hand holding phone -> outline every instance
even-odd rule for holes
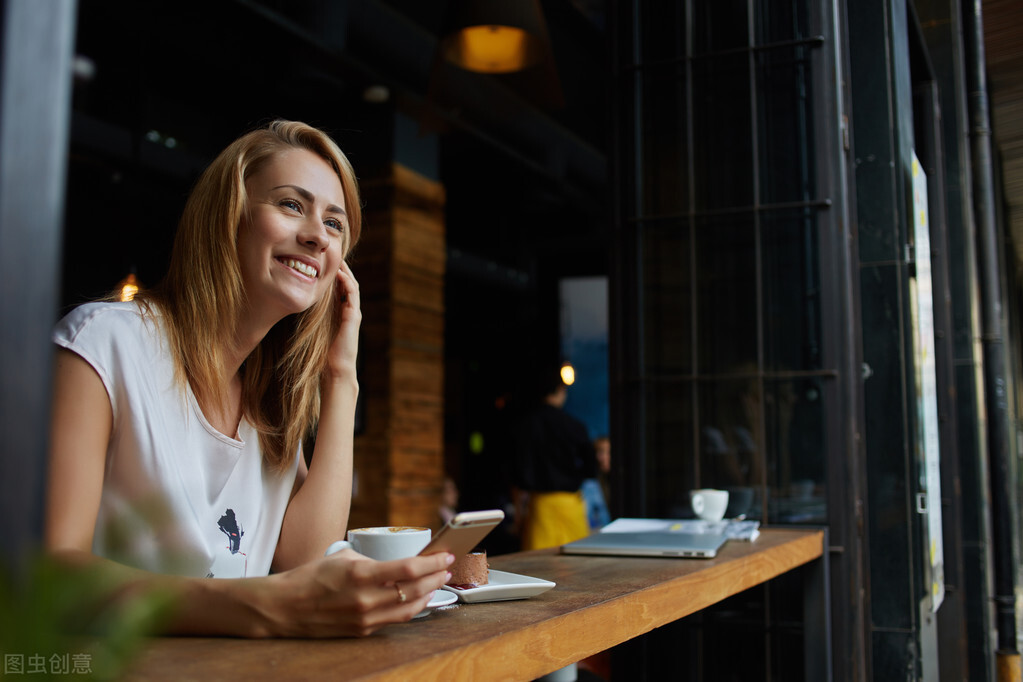
[[[452,553],[456,559],[468,553],[495,527],[504,519],[504,512],[498,509],[481,511],[465,512],[457,514],[436,534],[428,545],[419,554],[424,555],[444,551]]]

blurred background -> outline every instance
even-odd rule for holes
[[[449,480],[462,510],[505,505],[508,429],[538,371],[570,365],[575,371],[567,405],[594,436],[611,433],[611,516],[687,516],[690,487],[728,487],[745,515],[764,524],[826,527],[831,631],[811,634],[832,645],[835,679],[995,679],[997,658],[1018,650],[1023,494],[1023,276],[1023,5],[1017,0],[545,0],[541,2],[470,0],[78,0],[1,0],[5,49],[0,97],[0,229],[3,517],[12,523],[12,556],[38,536],[48,398],[49,330],[60,311],[115,288],[131,274],[144,286],[162,277],[177,217],[196,175],[226,143],[275,117],[301,119],[327,130],[350,156],[363,184],[366,227],[351,264],[362,285],[364,313],[353,523],[435,523]],[[803,662],[827,650],[805,645],[802,575],[797,571],[631,643],[623,659],[635,679],[660,678],[684,657],[687,679],[802,679]],[[485,21],[524,27],[520,62],[458,52],[448,40],[483,10],[515,14]]]

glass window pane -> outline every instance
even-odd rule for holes
[[[803,39],[813,35],[814,30],[811,24],[809,2],[805,0],[754,0],[754,12],[757,35],[757,44],[761,45],[779,42]]]
[[[618,188],[621,194],[623,217],[629,219],[637,216],[639,212],[639,200],[640,188],[645,181],[641,172],[643,155],[641,151],[643,143],[642,135],[622,135],[617,138],[622,168],[621,173],[623,179]],[[623,122],[623,128],[628,130],[640,129],[638,117],[641,113],[636,105],[640,86],[637,72],[633,71],[622,75],[620,79],[622,96],[615,105],[617,117]]]
[[[754,507],[755,491],[764,485],[764,461],[761,413],[760,382],[754,365],[735,368],[735,374],[727,378],[700,382],[698,407],[700,431],[700,486],[730,489],[730,512],[748,514],[754,518],[761,518]],[[740,511],[737,506],[746,507]]]
[[[693,147],[696,210],[702,210],[750,206],[753,202],[753,162],[751,120],[750,78],[748,56],[744,53],[718,56],[712,59],[701,59],[693,61]]]
[[[697,319],[698,369],[700,373],[720,373],[734,371],[736,367],[749,364],[756,365],[758,332],[755,236],[751,218],[746,215],[702,219],[698,224],[695,235],[696,290]]]
[[[827,522],[825,485],[826,474],[824,382],[829,380],[821,377],[765,379],[765,399],[764,404],[767,441],[769,501],[769,519],[770,523],[823,524]]]
[[[673,221],[642,226],[643,311],[642,312],[645,374],[691,372],[692,296],[690,258],[690,231],[684,221]]]
[[[745,47],[749,44],[747,0],[714,0],[710,2],[693,2],[694,31],[693,32],[694,54],[699,54]]]
[[[807,208],[763,213],[761,235],[762,267],[764,361],[767,371],[816,370],[822,367],[821,310],[817,211]]]
[[[816,159],[810,108],[812,104],[810,57],[813,48],[806,46],[788,46],[760,52],[757,59],[758,97],[758,130],[760,173],[760,202],[764,204],[812,200],[816,198]]]
[[[686,83],[685,64],[676,63],[642,69],[635,76],[635,89],[640,111],[638,123],[643,133],[636,146],[634,177],[638,178],[636,211],[639,216],[676,215],[687,211],[689,203],[688,160],[689,154],[687,130]]]
[[[686,22],[685,3],[681,2],[666,3],[661,0],[642,0],[635,4],[638,20],[640,49],[639,60],[646,63],[683,58],[686,54]],[[631,3],[621,3],[629,8]]]
[[[683,516],[689,508],[688,492],[694,485],[692,461],[693,444],[691,382],[662,382],[650,384],[647,389],[646,406],[646,433],[647,445],[646,471],[647,505],[646,514],[653,517],[676,518]]]

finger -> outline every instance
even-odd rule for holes
[[[350,584],[364,591],[364,595],[376,606],[397,603],[397,593],[393,585],[399,582],[408,599],[417,599],[439,588],[449,579],[450,575],[446,569],[447,563],[442,556],[420,557],[383,562],[374,560],[350,561],[347,566],[348,580]],[[352,551],[351,556],[361,557]]]
[[[404,593],[406,602],[418,603],[423,602],[419,610],[433,598],[450,577],[449,572],[438,574],[433,574],[417,580],[397,583],[392,586],[395,592],[392,596],[399,603],[403,603],[400,596]]]
[[[324,596],[317,611],[324,614],[350,612],[352,596],[363,605],[355,607],[359,614],[350,634],[367,635],[384,625],[408,621],[426,608],[433,595],[451,576],[446,569],[448,559],[455,560],[452,555],[444,553],[429,556],[382,562],[367,558],[351,549],[344,549],[323,559],[324,567],[331,571],[340,570],[339,576],[348,575],[341,581],[347,584],[347,589],[340,585],[328,595]],[[405,597],[403,602],[400,597],[402,593]]]
[[[408,586],[403,583],[398,586],[406,596],[405,602],[401,601],[397,589],[393,586],[381,586],[376,592],[376,597],[379,601],[379,606],[368,612],[365,617],[365,622],[369,629],[375,630],[381,626],[391,623],[407,622],[427,607],[432,596],[432,591],[414,598],[410,595]]]
[[[431,574],[420,579],[406,582],[396,582],[390,585],[381,586],[381,608],[386,610],[390,606],[399,614],[411,617],[423,610],[427,606],[443,583],[447,575],[446,573],[438,578],[436,574]]]
[[[359,289],[359,285],[358,281],[347,262],[342,261],[338,271],[338,278],[343,284],[347,290],[353,293],[358,293]]]
[[[376,574],[374,579],[386,583],[403,582],[417,580],[425,576],[446,572],[446,568],[456,559],[452,554],[444,552],[433,554],[389,561],[377,562],[374,567]]]
[[[339,301],[357,309],[360,305],[359,285],[352,274],[346,263],[342,262],[343,267],[339,268],[336,274],[337,292]]]

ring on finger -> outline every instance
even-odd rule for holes
[[[407,600],[407,597],[397,582],[394,585],[397,592],[398,603],[404,604]]]

